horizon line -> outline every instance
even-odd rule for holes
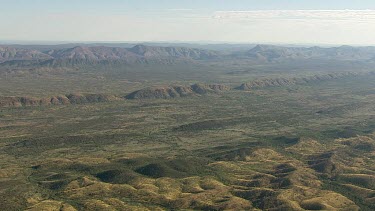
[[[244,42],[222,41],[192,41],[174,40],[154,41],[150,40],[146,41],[105,41],[101,40],[93,41],[85,40],[87,41],[79,41],[69,40],[65,41],[49,40],[0,40],[0,45],[52,45],[75,44],[132,44],[152,43],[159,44],[157,43],[163,44],[188,44],[211,45],[217,45],[221,44],[236,45],[256,45],[260,44],[279,45],[295,45],[318,46],[375,46],[375,43],[371,44],[347,43],[300,43],[278,42]]]

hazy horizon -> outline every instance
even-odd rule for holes
[[[0,40],[0,45],[10,46],[17,45],[23,46],[42,45],[50,46],[57,45],[72,45],[76,44],[79,45],[81,44],[86,45],[99,44],[97,45],[104,44],[102,45],[109,44],[119,44],[144,45],[150,44],[155,45],[160,44],[160,46],[167,45],[203,45],[201,46],[208,45],[255,45],[267,45],[299,47],[315,47],[313,46],[322,47],[337,47],[342,46],[365,47],[375,47],[375,43],[373,44],[348,44],[332,43],[334,44],[326,43],[328,44],[322,43],[293,43],[271,42],[241,42],[219,41],[180,41],[176,40],[166,41],[99,41],[101,40],[95,41],[60,41],[43,41],[45,40],[37,41],[31,40],[27,41],[21,40]]]
[[[287,44],[332,45],[375,45],[375,1],[363,1],[359,2],[334,0],[329,2],[320,0],[316,1],[243,1],[217,1],[209,0],[204,2],[195,0],[183,1],[160,0],[156,1],[143,0],[139,1],[121,1],[113,0],[104,2],[98,1],[71,1],[73,0],[51,2],[46,0],[31,1],[21,0],[9,2],[0,0],[4,10],[0,15],[0,38],[1,42],[62,42],[66,43],[79,42],[143,42],[226,43],[264,43]]]

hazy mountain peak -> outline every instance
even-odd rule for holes
[[[0,46],[0,62],[15,60],[34,60],[47,59],[51,58],[50,56],[39,51],[31,49],[23,49],[15,48],[7,46]]]
[[[160,53],[160,47],[148,46],[142,44],[138,44],[131,48],[129,50],[134,53],[137,54],[144,56],[147,52],[152,51],[159,51]]]

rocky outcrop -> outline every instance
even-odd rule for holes
[[[216,93],[229,90],[231,89],[228,86],[219,84],[194,84],[190,86],[175,86],[157,87],[141,89],[131,93],[124,98],[129,99],[166,99],[173,98],[190,96],[195,95],[201,95],[211,93]]]
[[[38,106],[57,105],[61,105],[70,104],[69,99],[65,96],[54,96],[49,98],[44,98],[24,97],[0,97],[0,107],[21,107]]]
[[[169,86],[165,87],[161,87],[147,88],[133,92],[126,96],[125,98],[128,99],[165,99],[179,97],[191,95],[193,95],[193,91],[190,87],[176,86]]]
[[[337,79],[350,76],[356,76],[361,74],[362,73],[352,72],[340,72],[342,73],[337,73],[325,74],[309,76],[297,78],[296,77],[292,78],[270,78],[260,79],[245,83],[241,84],[240,86],[235,88],[235,89],[240,90],[246,90],[244,91],[250,90],[255,88],[274,87],[287,86],[292,85],[303,84],[322,81]]]
[[[24,97],[0,97],[0,107],[28,107],[43,106],[60,105],[79,104],[114,101],[118,98],[112,95],[98,94],[70,94],[68,95],[61,95],[44,98]]]
[[[98,94],[70,94],[66,96],[71,104],[79,104],[90,103],[103,102],[107,102],[112,101],[116,99],[116,97],[112,95]]]
[[[191,88],[195,93],[202,94],[206,94],[212,92],[219,92],[231,90],[229,89],[231,88],[225,85],[219,84],[195,84],[191,86]]]

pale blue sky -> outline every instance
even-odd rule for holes
[[[54,11],[90,10],[110,12],[120,9],[141,11],[149,9],[157,10],[170,8],[175,9],[175,8],[215,10],[253,10],[286,9],[375,9],[375,2],[372,0],[14,0],[10,1],[0,0],[2,7],[7,8],[10,10],[20,10],[24,12],[34,12],[31,10],[37,10],[46,9]]]
[[[10,1],[0,0],[0,40],[29,41],[183,41],[245,42],[252,43],[306,43],[329,44],[352,44],[375,45],[375,0],[223,0],[14,0]]]

